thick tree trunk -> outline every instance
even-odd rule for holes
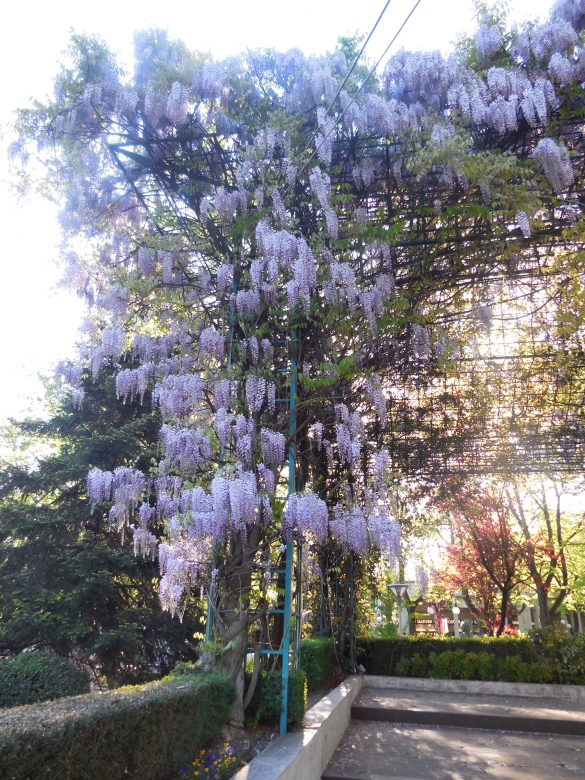
[[[507,615],[509,604],[510,591],[505,588],[502,592],[502,597],[501,604],[499,625],[496,634],[499,638],[503,632],[505,628]]]
[[[262,532],[260,526],[255,526],[249,532],[247,539],[243,542],[240,534],[234,534],[231,541],[231,559],[226,567],[226,591],[220,596],[214,619],[214,628],[226,649],[217,659],[214,668],[227,674],[234,680],[236,687],[236,696],[230,711],[229,724],[242,729],[244,722],[244,665],[248,641],[248,628],[251,621],[248,608],[251,585],[252,562],[257,551]]]
[[[244,725],[244,663],[247,647],[247,613],[220,633],[227,643],[232,643],[231,648],[218,658],[215,668],[226,673],[234,680],[236,687],[236,696],[231,706],[228,722],[232,725],[242,729]],[[234,635],[239,626],[240,631]]]
[[[542,583],[538,583],[536,586],[540,623],[542,627],[550,625],[550,611],[548,603],[548,598],[547,591]]]

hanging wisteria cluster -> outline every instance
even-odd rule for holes
[[[141,472],[128,467],[120,467],[112,472],[105,472],[98,469],[92,469],[89,473],[87,479],[87,487],[88,495],[94,507],[99,503],[105,501],[113,501],[109,514],[110,520],[115,522],[119,530],[123,530],[125,526],[129,524],[139,504],[145,496],[147,481]]]
[[[585,80],[585,0],[559,0],[547,22],[506,35],[501,20],[485,17],[467,51],[452,55],[399,51],[355,99],[357,75],[327,111],[350,65],[341,49],[331,56],[307,58],[299,51],[256,53],[218,63],[192,54],[160,30],[137,34],[135,77],[126,80],[103,45],[89,38],[73,52],[74,67],[57,78],[54,102],[21,116],[22,138],[10,149],[14,159],[26,159],[26,137],[39,141],[41,157],[48,138],[71,164],[60,165],[59,184],[67,198],[62,228],[73,246],[81,236],[91,240],[91,257],[81,259],[69,250],[67,278],[90,304],[83,354],[95,376],[106,363],[116,366],[119,399],[150,397],[161,413],[160,462],[151,475],[125,468],[88,474],[88,492],[94,505],[111,501],[110,517],[118,527],[133,526],[135,550],[152,555],[155,544],[152,522],[164,522],[167,536],[159,548],[162,604],[174,614],[195,583],[240,567],[242,578],[260,565],[262,539],[285,545],[291,534],[325,543],[329,536],[345,549],[361,556],[376,548],[395,561],[401,554],[400,527],[391,508],[392,480],[383,444],[392,389],[385,378],[398,354],[408,371],[419,372],[446,351],[442,331],[432,328],[432,297],[446,277],[443,255],[431,269],[427,253],[410,264],[397,262],[397,236],[417,247],[416,220],[392,211],[392,193],[414,203],[424,182],[438,191],[421,202],[417,217],[444,231],[460,198],[473,216],[493,207],[505,238],[521,247],[532,234],[544,197],[572,201],[574,151],[558,128],[558,111]],[[78,370],[60,366],[58,373],[80,401]],[[518,156],[503,153],[517,133],[526,139]],[[528,171],[541,192],[527,186],[519,171]]]

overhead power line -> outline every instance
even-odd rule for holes
[[[391,0],[387,0],[380,14],[368,36],[354,60],[341,85],[333,98],[330,102],[325,112],[325,116],[328,116],[333,107],[354,70],[366,47],[373,35],[385,12],[390,4]],[[308,151],[310,145],[307,145],[303,151],[303,154]],[[315,134],[313,138],[312,143],[316,142],[317,134]],[[311,156],[308,161],[310,163]]]
[[[378,18],[350,68],[336,94],[330,103],[326,111],[326,115],[328,115],[342,91],[356,66],[382,18],[388,7],[391,1],[392,0],[387,0],[387,1]]]
[[[341,121],[350,107],[364,88],[384,58],[391,47],[395,42],[411,17],[416,9],[423,0],[418,0],[415,4],[392,39],[355,94],[349,102],[341,114],[337,119],[335,123],[326,134],[317,148],[313,150],[309,158],[296,175],[299,176],[304,172],[314,156],[315,156],[325,143],[335,128],[335,125]]]

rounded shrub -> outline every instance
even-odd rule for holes
[[[332,642],[329,638],[323,637],[302,640],[300,650],[300,668],[306,673],[308,688],[310,690],[314,690],[320,687],[326,680],[332,676],[334,669],[334,651]]]
[[[585,634],[572,635],[567,629],[559,623],[554,623],[531,634],[540,661],[546,666],[553,681],[562,684],[570,684],[581,685],[585,684]]]
[[[246,711],[246,721],[248,725],[253,726],[260,724],[274,726],[278,724],[282,710],[282,679],[280,671],[265,671],[260,673],[253,696]],[[289,675],[289,688],[287,722],[288,728],[292,730],[300,727],[305,713],[307,700],[307,678],[304,670],[292,670]]]
[[[0,708],[7,708],[87,693],[90,687],[87,673],[78,668],[73,662],[48,651],[33,651],[23,653],[13,658],[0,660]]]

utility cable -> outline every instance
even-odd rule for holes
[[[341,121],[351,106],[377,69],[383,59],[400,34],[422,0],[417,1],[400,27],[366,78],[334,124],[323,138],[317,149],[313,150],[309,158],[296,175],[299,177],[304,172],[314,156],[315,156],[325,143],[335,128],[335,125]]]
[[[325,113],[326,117],[328,115],[342,91],[356,66],[382,18],[388,7],[391,1],[392,0],[387,0],[387,1],[383,9],[368,36],[361,49],[350,68],[336,94],[330,103]]]
[[[325,112],[325,116],[329,115],[337,100],[350,77],[362,55],[366,47],[373,35],[377,27],[388,7],[391,1],[392,0],[387,0],[380,14],[357,56],[355,58],[350,68],[337,92],[329,104]],[[308,150],[310,145],[307,145],[303,151],[303,156]],[[317,134],[313,136],[312,142],[316,142]]]

